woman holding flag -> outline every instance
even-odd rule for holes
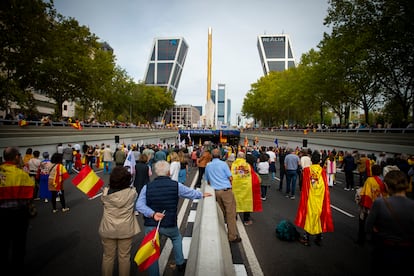
[[[126,276],[130,275],[130,254],[133,237],[141,231],[134,212],[134,206],[137,195],[135,188],[130,186],[131,174],[126,167],[118,166],[113,169],[110,178],[109,187],[105,187],[102,194],[103,210],[103,214],[99,229],[99,233],[101,237],[103,246],[102,273],[103,276],[112,276],[115,258],[118,257],[119,275]]]

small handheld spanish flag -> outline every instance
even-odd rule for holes
[[[82,126],[78,120],[74,123],[71,123],[71,126],[76,129],[81,130],[82,130]]]
[[[159,220],[157,226],[146,235],[142,241],[140,246],[134,258],[134,260],[138,266],[139,270],[143,271],[149,268],[153,263],[159,259],[161,250],[160,251],[159,230],[161,220]],[[162,212],[165,213],[165,210]]]
[[[22,119],[18,121],[18,125],[21,127],[26,126],[29,124],[26,120]]]
[[[72,183],[80,190],[84,193],[90,198],[94,197],[104,184],[104,181],[96,175],[96,173],[92,170],[90,166],[86,165],[79,173],[77,176],[72,179]]]

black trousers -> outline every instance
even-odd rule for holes
[[[199,187],[197,188],[201,187],[201,181],[205,172],[205,167],[198,167],[198,171],[199,171],[198,177],[196,185],[196,187]]]
[[[14,209],[8,208],[0,208],[0,220],[3,224],[0,228],[0,264],[1,270],[4,275],[13,275],[7,273],[12,273],[16,275],[24,269],[24,259],[26,252],[26,245],[27,233],[29,222],[29,214],[27,208]]]
[[[354,188],[354,176],[352,171],[345,171],[346,188]]]

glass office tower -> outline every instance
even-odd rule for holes
[[[188,46],[183,37],[173,37],[171,38],[155,38],[154,41],[145,77],[145,84],[164,87],[172,93],[174,100],[176,95],[180,79],[188,50]]]
[[[294,53],[291,46],[291,42],[289,36],[285,34],[280,35],[262,35],[258,36],[257,46],[263,71],[265,75],[272,71],[282,71],[296,66]]]
[[[224,125],[228,125],[228,111],[230,107],[228,106],[229,102],[227,98],[227,93],[225,84],[218,84],[214,99],[212,95],[212,99],[215,106],[215,125],[218,126]]]

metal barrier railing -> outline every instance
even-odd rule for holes
[[[236,275],[233,264],[232,257],[225,227],[223,214],[215,199],[214,189],[203,181],[202,191],[211,193],[213,196],[199,201],[197,208],[197,215],[194,225],[186,271],[185,276],[204,275],[208,276],[213,275],[227,275],[231,276]]]

